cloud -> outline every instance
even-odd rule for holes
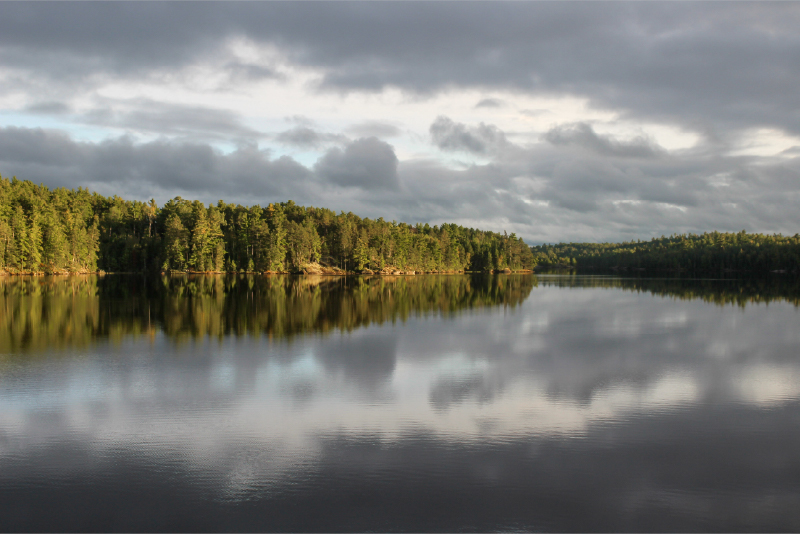
[[[253,65],[258,76],[273,76],[270,66],[239,60],[224,51],[226,44],[238,39],[273,48],[290,64],[319,71],[321,87],[336,91],[379,91],[392,86],[423,95],[459,87],[567,94],[586,98],[595,106],[620,110],[629,115],[724,131],[758,124],[798,133],[800,125],[793,110],[800,108],[800,97],[792,88],[800,85],[800,71],[795,66],[800,44],[794,37],[800,20],[800,11],[794,3],[762,3],[612,4],[532,3],[406,4],[401,2],[372,5],[344,3],[308,4],[149,4],[9,4],[0,23],[0,59],[7,68],[58,83],[92,84],[111,76],[130,79],[188,68],[204,61],[218,61],[220,65]],[[241,69],[233,68],[228,75],[240,75]]]
[[[608,135],[598,135],[588,123],[576,123],[576,124],[554,127],[544,135],[544,139],[548,142],[555,145],[575,145],[608,156],[638,158],[652,158],[664,155],[665,151],[650,139],[641,135],[629,141],[619,141]]]
[[[158,197],[161,202],[177,194],[191,198],[245,200],[249,204],[287,199],[303,190],[297,186],[313,179],[311,171],[287,156],[271,159],[269,153],[251,145],[242,147],[226,155],[206,144],[159,140],[140,144],[128,135],[98,143],[78,142],[61,132],[55,131],[9,127],[0,129],[0,169],[5,177],[10,175],[55,187],[69,187],[84,186],[104,194],[119,194],[137,198]]]
[[[414,221],[452,220],[473,226],[512,230],[532,240],[623,239],[677,232],[725,229],[796,233],[799,166],[793,133],[800,135],[799,40],[800,9],[793,3],[465,3],[335,3],[109,3],[105,4],[9,3],[0,21],[0,92],[8,124],[65,128],[69,131],[4,128],[0,172],[71,187],[91,183],[103,192],[163,197],[169,187],[199,198],[244,196],[244,188],[227,191],[209,177],[224,175],[248,185],[255,175],[269,178],[249,185],[255,190],[360,213]],[[596,132],[592,120],[610,121],[613,131],[640,128],[656,137],[620,138]],[[691,133],[700,139],[690,148],[674,151],[658,128]],[[482,116],[512,102],[524,108],[480,124]],[[279,154],[287,146],[304,150],[304,164]],[[740,146],[756,146],[768,156],[749,156]],[[542,119],[550,117],[554,125],[542,135]],[[143,143],[135,136],[164,137]],[[340,101],[349,112],[337,117]],[[128,176],[129,182],[114,182],[116,175]],[[424,107],[434,101],[445,103],[441,108]],[[769,131],[772,141],[757,137]],[[287,114],[287,125],[275,126]]]
[[[48,115],[63,115],[71,112],[71,108],[67,103],[52,101],[47,101],[41,102],[34,103],[25,107],[24,110],[29,113]]]
[[[355,187],[367,190],[389,190],[398,189],[399,185],[397,169],[398,165],[398,159],[391,145],[374,137],[356,139],[343,150],[337,147],[331,149],[315,164],[315,170],[322,180],[341,186]]]
[[[550,110],[540,109],[526,109],[519,111],[522,115],[533,118],[550,113]]]
[[[239,61],[230,61],[225,65],[224,69],[230,77],[232,82],[248,82],[259,81],[267,79],[272,80],[284,80],[286,76],[272,68],[257,64],[247,63]]]
[[[284,117],[284,121],[301,126],[307,126],[309,127],[314,125],[315,121],[307,116],[295,114],[295,115],[288,116]]]
[[[217,17],[214,9],[159,5],[138,6],[105,4],[94,9],[86,9],[76,5],[56,4],[51,6],[20,5],[5,13],[0,23],[0,52],[6,66],[34,69],[41,74],[57,79],[65,78],[78,79],[92,73],[113,73],[117,75],[131,75],[154,69],[181,67],[194,62],[199,55],[210,53],[221,37],[231,33],[230,16]]]
[[[475,106],[475,108],[500,108],[505,106],[507,104],[503,100],[495,98],[484,98],[478,102]]]
[[[429,131],[434,145],[443,150],[450,151],[462,151],[477,154],[486,154],[490,152],[494,152],[508,144],[504,133],[494,126],[481,123],[477,127],[472,127],[455,122],[447,117],[439,116],[430,126]]]
[[[96,142],[78,141],[60,130],[0,127],[0,173],[56,187],[87,187],[102,194],[163,202],[176,195],[215,203],[218,199],[250,205],[293,199],[300,204],[349,211],[368,217],[437,224],[449,222],[491,230],[514,232],[530,243],[642,239],[679,232],[730,231],[743,230],[794,235],[800,222],[795,206],[800,200],[800,157],[786,156],[776,160],[754,157],[727,157],[702,149],[654,158],[609,156],[574,141],[558,144],[545,142],[504,150],[501,156],[491,155],[485,163],[455,168],[433,159],[398,159],[392,146],[376,138],[362,138],[324,152],[312,166],[246,142],[230,153],[222,152],[208,143],[166,139],[144,142],[127,135]]]
[[[282,144],[298,146],[304,148],[317,148],[331,144],[342,144],[348,141],[346,137],[340,134],[332,134],[319,132],[307,126],[298,125],[292,129],[282,132],[275,137],[275,140]]]
[[[237,113],[227,110],[154,101],[150,99],[138,98],[127,100],[114,100],[104,99],[102,106],[89,110],[80,117],[84,123],[165,135],[192,136],[195,140],[210,139],[242,139],[254,140],[265,137],[263,133],[242,124],[241,118]]]
[[[380,138],[389,137],[394,137],[398,136],[403,132],[396,126],[387,122],[373,121],[365,121],[360,123],[354,124],[346,128],[346,132],[359,137],[376,137]]]

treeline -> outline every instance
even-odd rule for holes
[[[574,243],[534,246],[532,250],[535,263],[540,266],[565,266],[588,269],[627,271],[663,271],[720,273],[733,272],[764,273],[772,271],[796,273],[800,267],[800,235],[791,236],[754,234],[743,232],[727,233],[713,232],[701,234],[685,234],[656,238],[649,241],[632,241],[619,244],[599,243]]]
[[[209,337],[246,336],[282,339],[304,334],[348,331],[374,324],[406,320],[410,317],[431,314],[451,316],[466,310],[501,306],[515,308],[528,298],[537,281],[535,276],[504,276],[481,274],[462,276],[388,277],[295,277],[243,274],[195,275],[190,274],[158,277],[134,275],[104,276],[37,277],[29,276],[0,278],[0,298],[4,312],[0,316],[0,355],[48,352],[57,349],[88,347],[100,339],[121,342],[130,337],[154,336],[159,332],[178,342]]]
[[[531,269],[534,265],[531,250],[519,237],[447,224],[439,226],[415,225],[362,218],[350,213],[337,214],[329,209],[298,206],[292,201],[247,207],[222,201],[210,206],[176,197],[160,207],[154,202],[128,201],[117,196],[106,197],[81,188],[76,190],[52,189],[26,181],[0,178],[0,273],[57,273],[175,271],[214,272],[298,272],[318,264],[335,269],[329,272],[394,271],[440,272],[469,270],[474,271]]]

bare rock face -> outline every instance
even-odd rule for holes
[[[322,274],[322,268],[319,264],[315,263],[309,263],[304,265],[302,269],[305,274]]]
[[[366,274],[370,275],[375,274],[373,273],[375,272],[370,269],[366,268],[361,271],[361,274]]]
[[[506,268],[501,271],[505,274],[511,274],[512,272],[510,268]]]
[[[303,264],[300,270],[301,274],[316,275],[343,275],[347,273],[338,267],[321,265],[315,262]]]

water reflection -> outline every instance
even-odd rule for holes
[[[107,337],[119,342],[127,336],[153,335],[158,330],[179,341],[208,336],[221,338],[230,335],[264,335],[281,338],[314,332],[347,331],[374,323],[405,321],[411,316],[428,313],[451,315],[462,310],[497,305],[514,308],[525,299],[536,284],[536,278],[531,276],[495,276],[348,277],[223,275],[215,276],[199,275],[151,278],[135,276],[0,277],[0,290],[4,312],[0,320],[0,353],[49,351],[70,346],[86,346],[96,339]]]
[[[705,530],[798,530],[796,475],[800,470],[796,447],[800,433],[800,328],[792,294],[772,294],[757,285],[736,287],[728,281],[629,281],[607,278],[507,276],[481,277],[444,276],[396,279],[215,278],[133,279],[135,283],[87,278],[6,283],[4,309],[15,313],[8,329],[26,325],[4,339],[0,384],[0,522],[2,530]],[[743,308],[734,295],[752,296]]]
[[[93,275],[62,277],[0,277],[0,296],[3,312],[0,316],[0,355],[23,352],[34,353],[69,347],[86,347],[103,337],[119,342],[128,337],[151,336],[160,331],[179,342],[209,336],[220,338],[231,335],[264,335],[280,338],[318,332],[349,331],[366,325],[408,320],[411,316],[432,313],[448,316],[470,309],[497,306],[513,309],[523,303],[537,286],[573,289],[616,289],[682,300],[698,300],[723,306],[785,302],[800,307],[800,281],[795,277],[784,279],[700,280],[623,278],[600,276],[505,275],[386,277],[255,276],[251,275],[185,276],[166,277],[114,276],[99,277]],[[622,328],[634,328],[638,321],[623,318]]]

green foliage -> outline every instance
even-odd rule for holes
[[[448,271],[487,271],[495,269],[530,269],[535,264],[530,249],[517,237],[448,224],[440,226],[416,225],[361,218],[351,213],[336,213],[328,209],[298,206],[292,201],[247,207],[219,202],[215,207],[177,197],[167,202],[159,209],[155,202],[127,201],[117,196],[107,197],[84,190],[50,189],[27,182],[0,178],[0,270],[13,273],[76,273],[103,270],[109,272],[133,272],[171,270],[200,272],[243,271],[295,272],[311,262],[350,271],[365,269],[433,272]]]
[[[721,273],[732,272],[744,272],[761,273],[772,271],[797,272],[800,267],[800,235],[785,237],[779,234],[771,235],[740,233],[727,233],[713,232],[701,234],[684,234],[658,238],[647,241],[626,242],[619,244],[599,243],[572,243],[531,247],[536,264],[547,266],[568,264],[587,269],[608,269],[622,271],[657,271]]]
[[[0,273],[66,273],[163,270],[287,272],[301,269],[313,261],[347,270],[477,271],[530,269],[536,266],[566,266],[586,269],[651,270],[718,273],[735,272],[797,271],[800,267],[800,235],[790,236],[716,232],[682,235],[619,244],[575,243],[529,247],[518,237],[448,224],[439,226],[417,225],[361,218],[353,214],[297,205],[292,201],[247,207],[220,202],[214,207],[176,197],[159,209],[155,202],[127,201],[117,196],[105,197],[80,188],[76,190],[53,189],[26,181],[0,178]]]
[[[97,253],[99,248],[98,231],[91,195],[85,190],[70,191],[63,189],[50,190],[46,187],[15,179],[10,180],[0,178],[0,270],[11,273],[40,272],[53,273],[88,272],[97,270]]]
[[[188,233],[177,213],[172,213],[166,222],[165,229],[164,245],[165,249],[165,261],[163,265],[165,269],[182,269],[186,266],[188,243]]]

